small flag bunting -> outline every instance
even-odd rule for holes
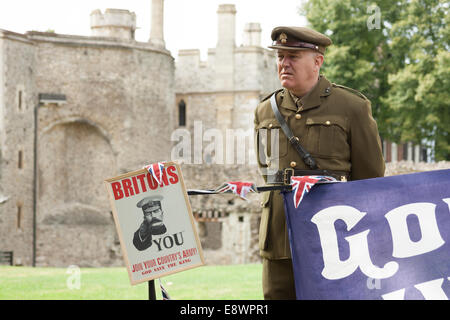
[[[304,197],[310,190],[314,185],[318,183],[322,183],[339,182],[339,181],[332,177],[328,176],[292,176],[291,179],[291,183],[294,196],[293,195],[295,208],[297,208]]]
[[[250,192],[256,192],[256,188],[254,184],[250,182],[245,182],[231,181],[233,182],[228,182],[224,184],[215,190],[216,193],[232,193],[237,195],[242,199],[247,200],[246,195]]]
[[[171,300],[171,299],[167,291],[162,284],[162,282],[160,278],[159,277],[159,281],[162,297],[163,300]]]
[[[153,177],[158,184],[160,184],[162,181],[163,174],[164,164],[163,162],[158,162],[148,165],[144,166],[144,170],[145,168]]]

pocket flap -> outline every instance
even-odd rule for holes
[[[344,130],[347,131],[348,126],[347,123],[347,118],[346,118],[339,116],[333,115],[329,115],[327,116],[314,116],[308,117],[306,121],[306,125],[322,125],[327,126],[336,125],[340,127]]]
[[[263,119],[256,127],[256,129],[266,129],[279,128],[281,127],[279,123],[276,119]]]

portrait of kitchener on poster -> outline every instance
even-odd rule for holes
[[[191,209],[180,167],[176,162],[167,162],[156,177],[145,169],[127,173],[104,181],[107,189],[120,242],[130,281],[132,285],[203,265],[204,261],[201,245],[195,227]]]

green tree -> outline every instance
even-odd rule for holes
[[[449,158],[449,138],[448,129],[449,109],[448,84],[449,80],[448,49],[448,4],[442,0],[401,0],[394,2],[385,0],[371,1],[341,0],[311,0],[303,3],[299,12],[307,17],[310,27],[328,35],[332,38],[333,44],[327,51],[323,71],[331,81],[359,90],[371,100],[374,116],[377,120],[381,136],[397,142],[412,141],[420,144],[425,140],[435,143],[436,160]]]
[[[389,54],[387,29],[390,25],[390,21],[399,15],[400,7],[392,5],[391,1],[381,0],[375,4],[370,1],[345,0],[341,1],[327,0],[313,0],[303,3],[300,12],[306,16],[311,28],[328,35],[334,43],[327,49],[323,73],[333,82],[359,90],[371,100],[373,113],[377,120],[381,136],[390,138],[390,130],[385,121],[389,118],[389,111],[382,103],[381,99],[386,93],[389,88],[388,81],[388,70],[391,66],[387,61],[393,58]],[[368,24],[375,24],[374,28],[370,28]]]
[[[389,91],[382,100],[392,113],[389,122],[394,137],[399,141],[427,142],[434,145],[435,155],[435,160],[450,160],[450,57],[448,40],[450,36],[448,3],[441,0],[415,0],[408,3],[398,20],[394,22],[390,31],[390,41],[389,46],[391,51],[401,53],[398,58],[396,70],[392,70],[388,77]]]

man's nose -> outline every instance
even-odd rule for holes
[[[288,57],[284,56],[279,62],[280,66],[283,67],[287,66],[289,65],[289,61]]]

